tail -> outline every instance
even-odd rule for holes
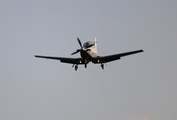
[[[97,41],[95,37],[94,41],[93,52],[96,54],[98,54],[97,49]]]

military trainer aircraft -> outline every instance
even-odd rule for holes
[[[128,55],[135,54],[141,52],[143,52],[143,50],[139,50],[133,51],[122,53],[112,55],[104,56],[98,56],[97,53],[97,44],[96,37],[93,43],[90,41],[87,42],[83,44],[83,47],[82,44],[79,38],[77,38],[77,40],[80,46],[80,49],[78,49],[74,52],[70,54],[73,55],[80,52],[80,54],[81,58],[71,58],[61,57],[45,56],[35,55],[35,57],[39,58],[43,58],[56,60],[60,60],[60,62],[72,64],[74,65],[71,67],[75,67],[75,71],[77,71],[78,67],[78,65],[85,65],[85,68],[87,68],[87,64],[90,62],[94,63],[95,64],[100,64],[102,69],[104,69],[104,64],[112,61],[120,59],[120,58]]]

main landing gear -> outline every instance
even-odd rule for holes
[[[78,67],[78,65],[75,65],[75,71],[77,71]]]
[[[75,71],[77,71],[78,67],[78,65],[77,64],[73,64],[72,68],[73,67],[75,67]]]
[[[73,67],[75,67],[75,71],[77,71],[78,67],[78,64],[73,64],[72,68]],[[104,69],[104,63],[101,63],[101,68]]]
[[[101,68],[104,69],[104,65],[105,64],[101,63]]]

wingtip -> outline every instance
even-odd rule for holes
[[[41,57],[38,55],[34,55],[34,57]]]

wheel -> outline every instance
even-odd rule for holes
[[[76,64],[75,69],[76,72],[78,68],[78,67]]]
[[[104,64],[101,64],[102,69],[104,69]]]

